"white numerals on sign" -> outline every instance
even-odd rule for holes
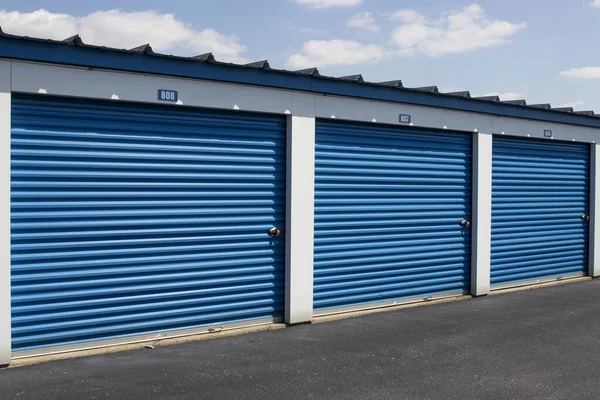
[[[178,91],[160,89],[158,91],[158,100],[162,101],[177,102],[178,100]]]
[[[404,124],[410,124],[411,122],[411,115],[401,114],[399,116],[399,123]]]

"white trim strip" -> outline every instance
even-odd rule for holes
[[[11,132],[11,63],[0,61],[0,154],[4,154],[0,159],[0,186],[4,188],[0,193],[0,365],[9,365],[11,357],[11,264],[10,199],[10,185],[11,173],[10,168]]]
[[[178,90],[180,105],[283,114],[303,115],[298,110],[299,105],[294,100],[294,93],[313,98],[314,108],[310,115],[319,118],[334,118],[343,120],[400,125],[399,115],[404,114],[412,116],[410,126],[418,127],[476,132],[483,123],[492,127],[488,133],[537,138],[545,138],[544,131],[552,131],[552,137],[546,140],[562,140],[592,143],[600,139],[600,129],[516,118],[500,117],[484,114],[381,101],[350,98],[252,86],[194,79],[140,74],[17,61],[12,61],[13,66],[12,83],[12,92],[71,96],[87,98],[121,100],[163,104],[157,97],[157,89]]]
[[[313,258],[314,236],[314,188],[315,150],[315,119],[311,117],[294,116],[288,116],[287,157],[287,210],[286,243],[286,294],[285,321],[290,324],[306,322],[312,320],[313,310]],[[310,109],[311,96],[307,96],[307,108]]]
[[[472,223],[471,258],[472,262],[471,275],[471,295],[476,296],[488,295],[490,288],[491,240],[491,213],[492,191],[492,152],[493,138],[491,134],[479,132],[473,135],[473,152]]]
[[[600,277],[600,224],[597,219],[600,217],[599,213],[600,209],[600,158],[600,144],[591,144],[590,181],[590,196],[589,200],[590,204],[589,214],[590,218],[589,235],[589,275],[592,277]]]

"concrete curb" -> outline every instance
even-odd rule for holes
[[[54,361],[77,358],[123,352],[142,349],[153,349],[157,347],[163,347],[191,342],[209,340],[243,335],[251,333],[282,329],[286,327],[286,324],[280,323],[272,323],[270,324],[259,325],[242,328],[234,328],[217,332],[207,332],[183,336],[142,341],[134,343],[119,345],[114,345],[84,350],[75,350],[68,352],[20,358],[12,360],[8,368],[15,368]]]
[[[54,361],[123,352],[147,348],[151,349],[185,343],[237,336],[259,332],[283,329],[289,326],[283,323],[273,323],[262,325],[253,326],[242,328],[233,328],[213,333],[207,332],[177,337],[142,341],[135,343],[108,346],[85,350],[75,350],[68,352],[38,356],[19,358],[12,361],[9,368],[15,368]],[[311,323],[317,324],[360,317],[373,314],[385,313],[412,308],[445,304],[466,300],[474,298],[470,294],[427,301],[418,301],[402,304],[383,307],[366,309],[315,317]],[[489,292],[491,296],[524,291],[588,281],[593,279],[590,277],[579,277],[568,279],[496,290]]]

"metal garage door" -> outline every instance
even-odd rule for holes
[[[176,106],[146,106],[115,102],[96,102],[15,96],[12,107],[12,320],[13,351],[250,320],[277,319],[283,315],[284,240],[271,238],[267,232],[272,226],[285,226],[285,119],[280,117],[190,109]]]
[[[371,124],[367,125],[318,121],[316,137],[316,170],[314,304],[316,310],[353,307],[359,304],[391,301],[411,297],[427,297],[435,294],[467,291],[470,280],[470,229],[461,227],[461,222],[470,220],[471,211],[471,165],[472,143],[470,134],[422,132]]]
[[[588,267],[588,234],[589,164],[590,154],[588,144],[495,137],[493,141],[492,232],[491,284],[496,286],[525,281],[531,281],[585,274]]]

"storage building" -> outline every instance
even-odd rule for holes
[[[406,89],[400,81],[371,83],[358,76],[335,78],[321,76],[316,69],[293,71],[273,70],[266,61],[242,65],[219,63],[211,54],[181,58],[154,53],[149,45],[123,50],[86,45],[78,36],[56,41],[0,34],[0,185],[0,365],[17,358],[136,342],[284,321],[290,324],[309,322],[316,316],[464,295],[483,296],[491,290],[600,274],[597,231],[599,115],[490,97],[473,99],[468,92],[440,93],[436,87]]]

